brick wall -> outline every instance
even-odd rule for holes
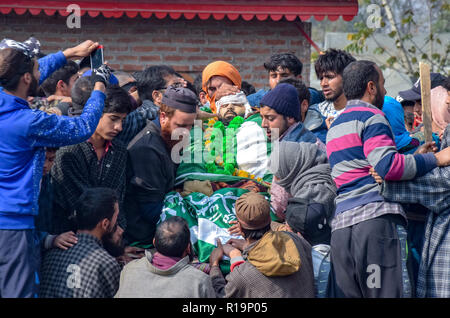
[[[257,89],[268,86],[268,77],[262,63],[273,53],[291,52],[297,55],[304,64],[303,78],[308,81],[310,69],[310,46],[291,22],[282,20],[277,22],[271,20],[261,21],[254,19],[250,21],[239,20],[231,21],[226,18],[222,21],[193,19],[189,20],[182,18],[178,20],[153,18],[147,19],[139,17],[133,18],[123,17],[119,19],[99,17],[93,18],[86,16],[81,17],[81,29],[67,29],[66,18],[58,15],[50,16],[42,14],[34,16],[28,13],[21,15],[12,13],[7,15],[0,14],[0,38],[7,37],[22,41],[33,35],[41,41],[43,53],[48,53],[77,44],[83,40],[90,39],[99,42],[105,46],[105,57],[114,68],[127,71],[141,70],[147,66],[159,64],[166,64],[172,66],[179,72],[193,78],[202,71],[207,64],[215,60],[224,60],[233,64],[240,72],[243,79],[254,85]],[[311,33],[311,23],[303,23],[304,30],[309,34]]]

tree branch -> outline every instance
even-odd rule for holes
[[[405,47],[403,45],[402,41],[400,37],[399,30],[394,19],[390,5],[387,2],[387,0],[381,0],[382,3],[385,9],[387,17],[391,25],[391,30],[396,32],[396,37],[399,43],[400,55],[400,59],[402,59],[407,69],[407,72],[411,75],[415,74],[414,73],[411,63],[407,56]]]
[[[430,59],[432,58],[433,52],[433,48],[432,31],[432,27],[431,23],[432,17],[432,12],[431,3],[429,2],[427,2],[428,11],[429,11],[428,17],[429,17],[428,21],[429,29],[429,37],[430,41],[429,54]],[[434,69],[434,65],[432,65],[432,72]]]

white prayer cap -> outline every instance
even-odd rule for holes
[[[217,111],[217,114],[219,114],[220,108],[222,105],[235,104],[244,105],[245,107],[245,117],[247,117],[252,111],[251,107],[248,101],[244,92],[240,91],[239,93],[230,95],[224,96],[217,101],[215,103]]]

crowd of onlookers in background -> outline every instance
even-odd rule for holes
[[[264,64],[268,77],[269,89],[256,91],[252,85],[243,81],[238,69],[224,61],[211,62],[192,84],[168,65],[154,65],[132,74],[113,70],[106,64],[91,70],[88,57],[99,45],[88,40],[72,48],[44,56],[36,39],[31,38],[23,43],[4,38],[0,47],[0,297],[399,297],[450,297],[450,78],[444,74],[431,73],[432,142],[426,142],[422,113],[420,80],[397,96],[386,96],[384,73],[374,62],[356,59],[343,50],[329,49],[321,54],[314,65],[321,90],[306,86],[302,79],[302,62],[291,53],[274,54]],[[218,127],[238,129],[238,142],[247,142],[247,146],[237,147],[238,162],[218,162],[206,166],[204,176],[230,176],[226,183],[200,178],[192,191],[211,195],[217,188],[238,187],[247,190],[231,204],[235,220],[226,226],[232,238],[225,241],[218,231],[207,262],[197,262],[193,237],[196,232],[187,218],[177,216],[161,219],[167,194],[174,190],[182,191],[176,181],[178,164],[172,156],[183,137],[189,136],[195,120]],[[278,149],[255,163],[248,163],[242,157],[262,145],[278,145]],[[263,181],[263,175],[270,169],[270,179]]]

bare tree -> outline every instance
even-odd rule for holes
[[[360,0],[360,12],[354,24],[354,33],[349,34],[348,39],[352,42],[345,48],[350,52],[361,53],[368,50],[365,40],[372,39],[377,44],[377,48],[373,51],[374,55],[388,54],[388,58],[380,65],[384,68],[388,67],[398,71],[404,71],[413,81],[419,76],[418,61],[422,60],[430,64],[433,72],[447,73],[448,64],[448,56],[450,52],[450,41],[444,40],[444,51],[438,54],[438,48],[443,45],[439,36],[441,32],[450,32],[450,4],[445,0],[425,0],[421,1],[401,0],[392,1],[384,0]],[[380,28],[369,28],[366,22],[370,16],[366,11],[369,5],[379,5],[381,15]],[[380,43],[379,34],[386,34],[395,41],[396,49],[390,49]],[[419,45],[412,34],[426,34],[425,43]]]

